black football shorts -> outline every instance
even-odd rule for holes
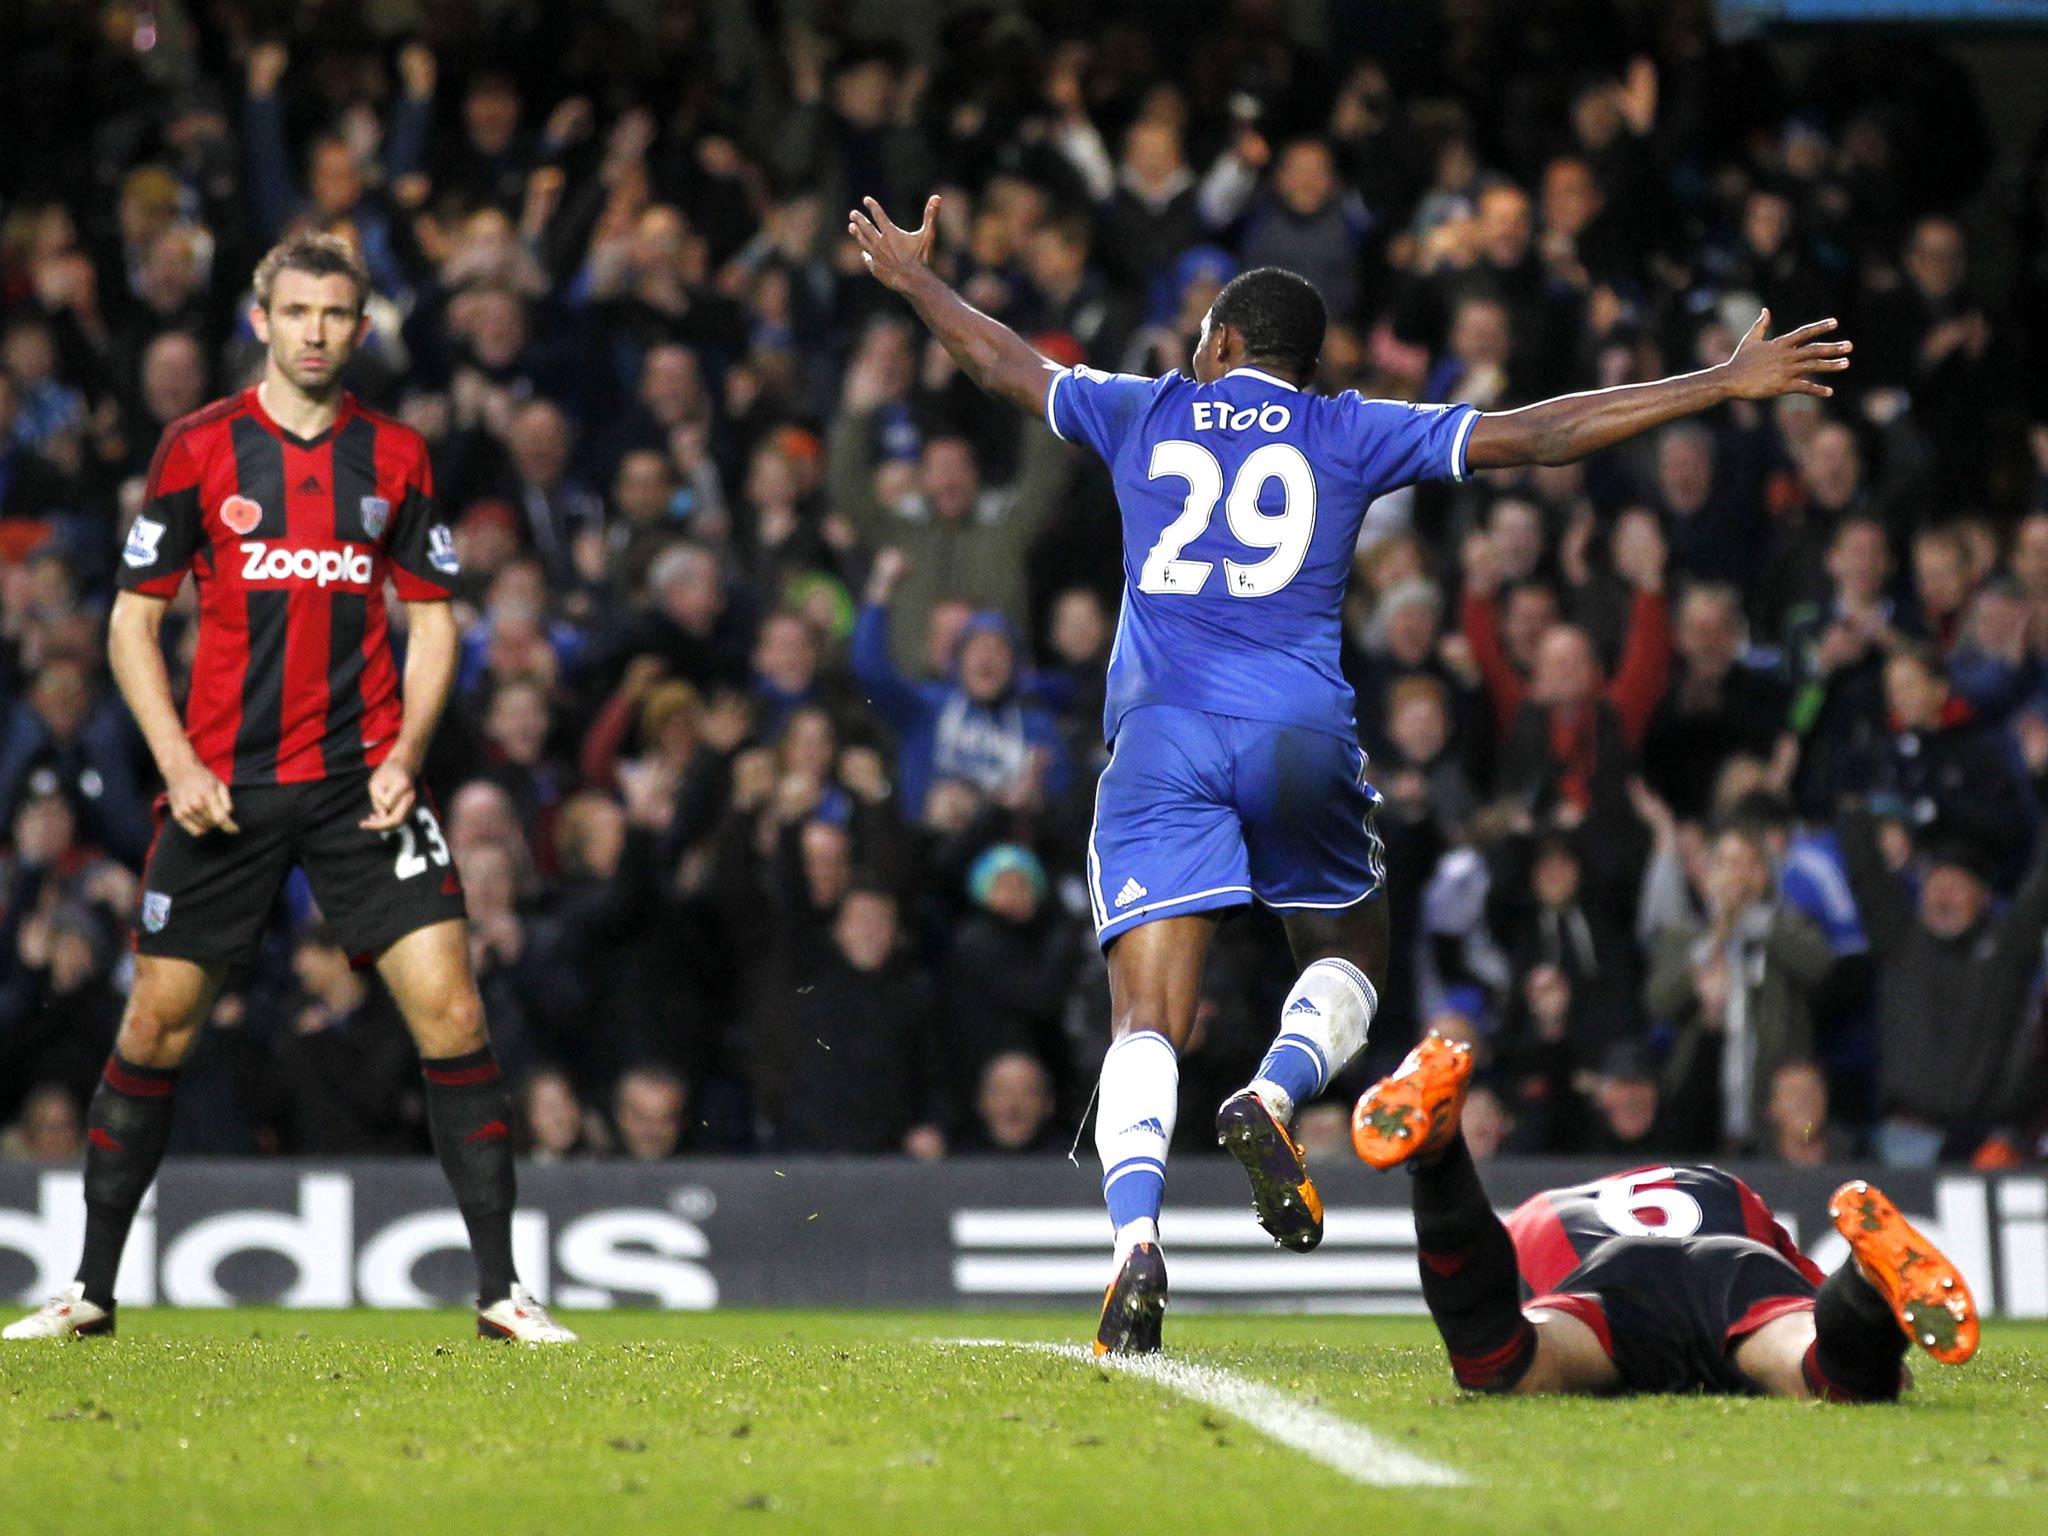
[[[304,869],[321,914],[351,956],[364,963],[413,930],[467,915],[461,883],[429,797],[423,789],[406,822],[392,832],[367,832],[358,824],[370,814],[368,771],[300,783],[235,787],[232,813],[239,832],[215,830],[195,839],[169,816],[167,797],[159,796],[155,808],[157,832],[145,865],[136,933],[137,952],[208,964],[248,964],[255,959],[268,915],[293,865]]]
[[[1775,1317],[1811,1309],[1817,1288],[1777,1251],[1759,1242],[1731,1236],[1672,1238],[1617,1236],[1597,1245],[1549,1296],[1536,1298],[1530,1305],[1556,1307],[1590,1324],[1609,1353],[1627,1390],[1644,1393],[1754,1393],[1757,1387],[1734,1366],[1733,1353],[1740,1342]]]

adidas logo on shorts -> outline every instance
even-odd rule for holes
[[[1119,911],[1145,897],[1149,892],[1133,878],[1127,880],[1115,899],[1114,905]]]

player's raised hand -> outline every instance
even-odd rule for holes
[[[892,290],[900,290],[920,269],[928,268],[937,230],[937,220],[942,199],[933,193],[924,204],[922,224],[915,230],[904,230],[892,222],[872,196],[862,200],[865,211],[850,211],[848,230],[859,245],[864,262],[876,278]]]
[[[172,817],[183,830],[196,837],[218,829],[232,834],[240,831],[232,815],[232,798],[230,790],[213,772],[195,760],[190,766],[168,777],[166,783],[168,806]]]
[[[414,807],[416,796],[412,773],[405,765],[392,758],[388,758],[373,771],[368,788],[373,813],[358,824],[363,829],[379,833],[394,830],[404,822]]]
[[[1745,399],[1769,399],[1794,392],[1828,398],[1833,388],[1810,377],[1847,370],[1853,344],[1845,340],[1822,340],[1839,325],[1834,318],[1814,322],[1775,338],[1769,335],[1770,311],[1763,309],[1724,367],[1732,395]]]

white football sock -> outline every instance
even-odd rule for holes
[[[1117,1040],[1106,1053],[1101,1071],[1095,1142],[1104,1172],[1103,1192],[1116,1237],[1116,1258],[1119,1266],[1135,1244],[1157,1240],[1157,1223],[1163,1196],[1166,1157],[1177,1115],[1178,1068],[1176,1052],[1165,1036],[1151,1031],[1136,1031]]]
[[[1360,969],[1345,960],[1326,957],[1307,966],[1283,1006],[1281,1028],[1250,1086],[1280,1123],[1290,1124],[1297,1105],[1317,1095],[1364,1047],[1377,1006],[1376,989]]]

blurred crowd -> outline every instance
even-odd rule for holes
[[[112,565],[164,424],[254,379],[250,269],[288,231],[340,231],[360,244],[379,285],[352,388],[426,433],[461,558],[462,673],[427,772],[464,879],[488,1022],[538,1158],[763,1150],[940,1155],[1065,1149],[1106,1043],[1107,997],[1082,874],[1121,573],[1117,516],[1104,469],[973,390],[859,264],[843,214],[863,194],[905,220],[941,190],[937,265],[1058,361],[1151,374],[1184,365],[1207,303],[1235,271],[1272,262],[1311,276],[1333,312],[1319,389],[1496,406],[1718,362],[1765,304],[1778,327],[1839,315],[1856,363],[1834,398],[1733,405],[1578,465],[1388,496],[1368,519],[1345,616],[1345,663],[1381,791],[1396,950],[1367,1056],[1303,1128],[1317,1146],[1339,1139],[1346,1096],[1432,1026],[1477,1040],[1486,1063],[1467,1129],[1493,1151],[2006,1162],[2043,1157],[2042,963],[2048,877],[2036,831],[2048,779],[2048,145],[1994,146],[1972,79],[1922,40],[1829,39],[1793,71],[1762,44],[1722,42],[1696,4],[914,6],[765,5],[14,5],[0,71],[0,1117],[0,1154],[66,1159],[121,1008],[155,775],[104,665]],[[184,1076],[174,1152],[376,1154],[425,1149],[416,1060],[375,974],[354,970],[295,882],[253,972],[235,977]],[[1294,970],[1270,913],[1225,922],[1181,1075],[1190,1148],[1269,1040]],[[180,689],[194,642],[189,582],[166,631]]]

